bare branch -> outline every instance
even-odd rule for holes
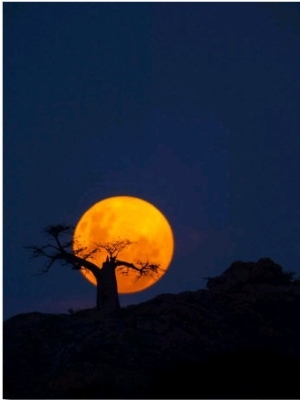
[[[95,274],[99,273],[99,268],[94,264],[86,259],[99,249],[96,248],[88,252],[84,252],[84,248],[78,250],[74,253],[72,247],[73,241],[68,237],[66,241],[62,242],[62,236],[72,234],[73,231],[71,227],[66,225],[59,224],[57,225],[52,225],[47,227],[45,231],[52,241],[53,242],[42,246],[30,246],[26,247],[31,251],[31,258],[35,258],[42,257],[47,259],[50,261],[46,264],[46,268],[40,272],[44,273],[48,272],[55,262],[59,261],[63,265],[71,265],[73,269],[79,270],[84,267]],[[83,257],[80,257],[76,254],[83,251]]]
[[[44,270],[39,271],[39,273],[34,274],[36,275],[41,275],[47,273],[50,269],[56,260],[56,259],[53,258],[48,264]]]
[[[77,248],[76,250],[73,250],[73,254],[74,254],[79,257],[86,260],[87,259],[93,258],[93,255],[101,251],[101,248],[98,246],[96,246],[92,249],[86,246],[86,247]]]
[[[60,224],[56,224],[58,225],[50,225],[45,229],[45,233],[52,237],[57,237],[63,233],[67,233],[69,234],[73,232],[74,228],[68,225]]]
[[[157,275],[162,272],[166,271],[160,267],[159,264],[150,263],[149,261],[145,262],[138,261],[137,266],[131,263],[129,263],[125,261],[120,260],[116,260],[116,266],[119,267],[118,271],[125,275],[128,275],[130,270],[134,271],[136,275],[136,278],[139,279],[143,276],[152,276],[154,279],[156,274]]]
[[[141,276],[148,275],[154,276],[165,271],[163,268],[161,268],[159,264],[150,263],[149,261],[145,262],[138,261],[137,263],[139,267],[140,273]]]
[[[97,245],[98,247],[103,249],[106,250],[106,251],[110,257],[115,257],[128,246],[134,243],[134,242],[127,239],[123,240],[118,240],[107,242],[101,243]]]

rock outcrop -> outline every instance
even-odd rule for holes
[[[293,275],[292,273],[283,271],[281,266],[275,263],[269,258],[263,258],[255,262],[247,262],[237,261],[233,263],[229,268],[225,270],[223,274],[214,278],[208,278],[207,287],[211,289],[230,290],[235,290],[245,286],[245,285],[252,284],[263,283],[271,285],[284,285],[290,283]]]
[[[21,314],[11,318],[4,323],[3,339],[4,343],[4,398],[14,399],[79,398],[91,399],[102,398],[300,398],[300,388],[298,382],[300,374],[300,285],[270,259],[263,259],[255,263],[234,262],[220,277],[208,279],[208,289],[174,295],[169,294],[161,295],[148,302],[130,306],[117,312],[105,315],[93,310],[82,310],[69,315],[63,314],[56,315],[37,313]]]

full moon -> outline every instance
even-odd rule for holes
[[[149,262],[160,266],[159,272],[154,275],[143,276],[137,279],[137,275],[129,269],[128,275],[125,275],[116,269],[116,274],[118,289],[118,293],[132,293],[144,290],[154,284],[164,275],[170,264],[173,256],[174,248],[174,242],[173,233],[170,225],[166,218],[155,206],[148,202],[139,198],[127,196],[118,196],[105,199],[96,203],[83,214],[75,228],[73,248],[75,252],[84,246],[87,255],[98,244],[120,240],[129,240],[133,243],[128,246],[117,255],[118,260],[126,261],[137,265],[137,261],[144,262]],[[86,258],[100,268],[108,255],[104,249]],[[87,270],[82,270],[83,276],[96,286],[96,281],[92,273]]]

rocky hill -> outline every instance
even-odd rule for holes
[[[71,314],[43,314],[38,312],[17,315],[4,322],[3,341],[4,359],[4,398],[56,399],[70,398],[74,399],[127,398],[300,398],[300,280],[295,280],[270,259],[262,259],[253,263],[235,262],[219,277],[208,279],[207,289],[173,295],[169,294],[161,295],[142,304],[129,306],[115,313],[105,315],[93,310],[84,310]]]

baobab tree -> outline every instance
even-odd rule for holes
[[[48,240],[47,244],[40,246],[28,246],[32,258],[37,258],[41,257],[47,260],[45,268],[39,273],[47,273],[54,264],[58,263],[71,266],[73,270],[82,271],[87,270],[91,272],[95,278],[97,286],[96,306],[98,310],[116,310],[120,308],[116,275],[117,270],[126,275],[132,270],[135,274],[137,279],[145,275],[155,275],[162,271],[161,267],[155,263],[139,261],[135,264],[117,258],[119,253],[127,247],[135,243],[127,239],[95,244],[92,248],[82,247],[77,247],[77,251],[73,249],[73,233],[74,229],[67,225],[59,224],[48,226],[45,230]],[[107,254],[106,260],[100,266],[91,261],[96,253],[104,250]]]

